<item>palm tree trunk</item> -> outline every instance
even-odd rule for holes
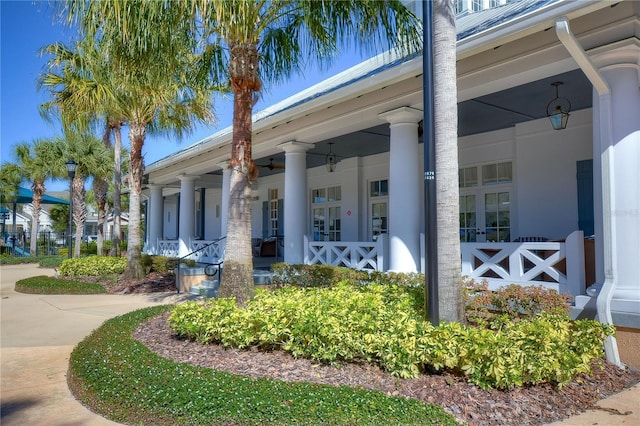
[[[229,164],[231,169],[228,213],[227,217],[226,244],[224,259],[224,270],[218,295],[222,297],[235,297],[238,306],[243,306],[254,296],[253,265],[251,246],[251,188],[250,173],[253,167],[252,152],[252,123],[253,93],[261,87],[257,73],[258,67],[257,47],[251,44],[245,45],[230,44],[231,55],[230,62],[230,72],[234,94],[232,153]]]
[[[33,209],[33,213],[31,225],[30,252],[30,256],[37,256],[37,240],[39,224],[39,217],[41,212],[42,206],[41,201],[44,193],[46,189],[43,182],[34,181],[31,187],[33,194],[32,203]]]
[[[84,179],[77,171],[72,183],[73,193],[73,221],[75,225],[75,238],[74,257],[80,257],[80,251],[85,220],[86,220],[86,207],[85,196]]]
[[[113,208],[113,216],[114,226],[112,238],[112,255],[116,256],[119,252],[121,229],[121,224],[120,220],[121,212],[121,160],[122,148],[121,123],[112,124],[113,128],[115,142],[114,149],[114,179]]]
[[[103,256],[104,229],[108,210],[107,196],[108,184],[105,179],[94,177],[93,184],[92,184],[98,209],[97,232],[97,256]]]
[[[460,322],[464,322],[464,309],[462,291],[459,231],[458,147],[457,140],[457,99],[456,76],[456,34],[454,5],[452,0],[435,0],[434,5],[434,19],[433,23],[434,35],[433,43],[434,53],[434,91],[436,160],[437,222],[438,248],[437,247],[439,310],[441,320]]]
[[[93,181],[93,186],[96,202],[98,206],[97,240],[97,256],[103,256],[104,231],[104,227],[108,213],[108,209],[109,207],[107,201],[108,183],[106,179],[95,177]],[[103,137],[103,144],[111,151],[110,133],[111,135],[111,126],[107,123]]]
[[[129,183],[130,191],[128,240],[126,277],[130,279],[138,279],[144,277],[144,270],[141,263],[141,227],[140,206],[143,166],[142,149],[146,133],[146,128],[144,124],[136,123],[130,123],[130,130],[129,134],[131,146]]]

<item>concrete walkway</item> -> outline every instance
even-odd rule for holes
[[[0,266],[0,333],[1,352],[0,399],[1,409],[0,422],[3,426],[24,425],[70,426],[75,425],[118,425],[91,412],[74,399],[67,387],[66,378],[69,356],[74,346],[108,319],[141,308],[159,304],[174,303],[189,295],[164,294],[150,295],[122,295],[53,296],[20,294],[14,291],[15,282],[26,277],[41,275],[53,276],[53,269],[41,269],[34,265]],[[640,425],[640,384],[598,403],[600,408],[552,425],[576,426],[591,425],[623,426]]]
[[[34,295],[15,293],[14,287],[16,280],[39,275],[53,276],[55,270],[38,268],[35,264],[23,265],[0,266],[0,332],[1,360],[0,397],[1,409],[0,422],[3,426],[20,425],[113,425],[117,424],[92,413],[73,398],[67,386],[66,379],[69,357],[75,345],[108,319],[141,308],[159,304],[174,303],[177,299],[175,293],[167,293],[143,295]]]

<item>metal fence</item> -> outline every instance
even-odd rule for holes
[[[31,236],[30,232],[26,231],[19,231],[17,232],[5,232],[0,235],[0,254],[17,257],[30,256]],[[58,255],[60,248],[68,248],[69,241],[67,232],[42,231],[38,233],[36,248],[36,256]],[[97,240],[97,235],[85,235],[82,240],[82,244],[87,251]],[[111,241],[111,235],[104,235],[104,241]],[[72,244],[75,244],[75,235],[72,235]]]

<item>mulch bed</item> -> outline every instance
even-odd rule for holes
[[[564,419],[596,407],[597,401],[640,383],[640,371],[620,368],[605,362],[603,368],[594,363],[592,375],[580,375],[561,389],[551,384],[520,387],[508,391],[494,390],[484,390],[451,373],[433,374],[424,374],[415,379],[400,379],[389,374],[372,365],[344,363],[329,366],[305,359],[296,359],[282,351],[263,352],[255,350],[245,351],[225,348],[219,345],[204,345],[177,337],[168,326],[166,313],[143,324],[134,333],[134,337],[160,356],[179,362],[255,378],[266,378],[294,382],[306,382],[338,386],[350,386],[370,390],[379,390],[391,396],[401,396],[439,405],[456,417],[472,426],[515,424],[520,425],[541,425]],[[144,279],[131,281],[119,279],[115,282],[99,281],[109,293],[120,294],[150,293],[176,291],[174,275],[153,273]]]
[[[453,374],[426,374],[414,379],[399,379],[371,365],[344,363],[332,366],[320,364],[306,359],[296,359],[281,351],[262,352],[255,350],[245,351],[225,348],[219,345],[204,345],[177,337],[167,325],[168,312],[147,322],[134,332],[134,337],[160,356],[180,362],[254,378],[264,377],[279,380],[295,382],[309,382],[337,386],[350,386],[382,391],[389,395],[413,398],[442,406],[448,412],[471,425],[540,425],[563,419],[595,407],[596,402],[640,382],[640,371],[622,370],[608,363],[602,368],[594,364],[593,374],[589,376],[579,375],[574,381],[560,389],[550,384],[522,387],[507,391],[493,390],[484,390]]]

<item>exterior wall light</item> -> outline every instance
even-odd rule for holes
[[[333,154],[331,147],[334,143],[329,143],[329,152],[326,157],[325,164],[326,168],[328,172],[334,172],[336,167],[336,158],[335,154]]]
[[[547,115],[552,125],[555,130],[561,130],[566,128],[571,109],[571,103],[567,98],[558,96],[558,87],[564,83],[560,82],[555,82],[550,85],[555,86],[556,92],[556,97],[549,102],[547,106]]]

